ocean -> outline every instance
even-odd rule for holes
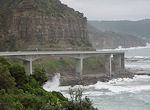
[[[65,96],[69,98],[68,91],[69,88],[75,89],[80,88],[84,89],[83,90],[83,96],[88,96],[92,101],[94,106],[98,108],[98,110],[150,110],[150,76],[142,75],[137,75],[132,79],[127,78],[121,79],[115,79],[108,82],[102,82],[98,81],[96,84],[87,86],[80,86],[78,85],[74,87],[67,86],[61,87],[59,86],[59,82],[60,74],[57,74],[53,79],[52,81],[48,81],[43,87],[44,89],[48,91],[52,91],[53,90],[62,92]],[[133,69],[145,69],[150,70],[150,47],[149,45],[145,47],[139,47],[124,49],[126,52],[125,56],[128,60],[125,63],[126,68]]]
[[[150,45],[149,45],[145,47],[139,47],[126,49],[126,56],[125,54],[126,58],[130,59],[130,61],[126,61],[126,68],[139,69],[144,69],[148,70],[146,69],[150,70]]]

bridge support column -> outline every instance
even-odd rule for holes
[[[117,73],[122,70],[124,70],[124,53],[120,53],[122,54],[115,54],[113,55],[114,63],[114,72]]]
[[[77,77],[78,77],[82,78],[83,70],[83,58],[79,58],[81,59],[75,59],[77,60],[76,67],[76,71]]]
[[[110,77],[111,76],[112,70],[112,65],[111,54],[106,54],[105,57],[105,72],[107,75],[108,73]]]
[[[124,70],[125,68],[125,57],[123,56],[125,56],[123,52],[121,55],[121,69]]]
[[[32,60],[28,61],[24,61],[23,64],[24,62],[24,66],[26,73],[31,74],[32,74]]]

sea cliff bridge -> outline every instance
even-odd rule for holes
[[[66,57],[70,57],[75,58],[77,62],[76,63],[76,73],[80,76],[82,76],[83,70],[83,59],[94,56],[105,55],[105,71],[106,73],[111,75],[112,71],[112,60],[113,58],[114,70],[113,72],[116,73],[119,71],[124,70],[124,51],[120,51],[114,50],[116,51],[25,51],[7,52],[0,52],[0,56],[2,56],[8,58],[16,58],[22,60],[24,64],[25,69],[27,73],[31,74],[33,73],[32,68],[32,62],[38,59],[40,59],[44,57],[51,56]]]

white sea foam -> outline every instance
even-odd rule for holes
[[[119,94],[123,92],[128,92],[135,93],[137,92],[150,90],[150,85],[132,85],[132,83],[142,81],[147,81],[145,80],[149,81],[150,80],[150,76],[142,75],[141,76],[137,75],[132,79],[126,78],[120,79],[122,78],[110,80],[109,82],[100,82],[100,81],[93,85],[87,86],[82,86],[83,89],[85,89],[85,93],[82,95],[89,96],[93,96],[108,95],[112,95]],[[72,87],[75,88],[82,87],[80,86],[74,86],[76,87]],[[92,88],[94,89],[91,89]]]
[[[61,91],[66,97],[70,97],[69,96],[67,92],[69,89],[70,88],[72,89],[83,88],[85,92],[82,94],[85,96],[93,96],[108,95],[112,95],[119,94],[123,92],[130,92],[134,93],[137,92],[150,90],[150,85],[131,85],[137,82],[144,81],[150,81],[150,76],[143,75],[139,76],[141,75],[136,75],[133,79],[127,78],[122,78],[124,79],[120,78],[111,80],[108,82],[102,82],[98,81],[96,84],[87,86],[77,85],[73,87],[69,86],[59,86],[60,82],[59,83],[60,75],[61,74],[56,74],[53,78],[53,79],[47,82],[43,87],[46,91]]]
[[[130,50],[135,49],[139,49],[150,48],[150,43],[147,43],[146,46],[140,46],[127,48],[119,48],[121,49]],[[119,49],[118,47],[117,49]]]
[[[139,85],[141,86],[137,85],[129,85],[133,82],[143,81],[150,80],[150,76],[142,75],[144,76],[136,76],[132,79],[126,78],[120,79],[122,78],[116,79],[114,79],[106,83],[104,82],[97,82],[97,84],[93,85],[94,88],[98,90],[100,90],[105,89],[110,91],[111,93],[112,91],[111,96],[113,92],[115,95],[116,93],[127,92],[137,92],[141,91],[150,90],[150,85]],[[110,96],[110,94],[108,91],[108,94],[106,93],[105,91],[105,95],[108,95],[109,94]],[[100,94],[102,94],[101,92]]]
[[[144,75],[135,75],[134,79],[138,80],[142,79],[140,80],[150,79],[150,76]]]
[[[43,85],[43,88],[47,91],[59,91],[60,80],[59,82],[60,78],[60,73],[57,73],[52,79],[52,80],[47,81],[45,85]]]
[[[146,46],[140,46],[127,48],[122,48],[122,46],[118,46],[118,48],[112,49],[108,49],[96,50],[99,51],[104,51],[117,50],[131,50],[135,49],[133,50],[138,49],[150,48],[150,43],[147,43]]]
[[[140,85],[142,86],[136,85],[129,85],[133,82],[143,81],[150,80],[150,76],[144,75],[138,76],[140,75],[136,75],[133,79],[127,78],[123,78],[122,80],[122,78],[110,80],[109,82],[98,82],[94,85],[91,85],[87,87],[89,88],[93,87],[97,90],[103,90],[101,89],[109,90],[111,93],[112,91],[111,96],[112,94],[113,93],[128,92],[135,92],[145,90],[150,90],[150,85]],[[103,94],[108,95],[108,94],[110,95],[110,93],[105,91],[104,93],[100,92],[96,92],[99,94]]]
[[[131,69],[131,68],[135,70],[138,69],[150,70],[150,65],[143,65],[145,66],[141,65],[133,64],[127,64],[129,65],[125,65],[125,67]]]
[[[150,56],[126,56],[127,59],[150,59]]]
[[[138,86],[140,85],[136,86],[135,85],[133,86],[126,86],[120,85],[106,84],[98,83],[95,85],[95,89],[100,89],[98,90],[105,89],[109,90],[113,93],[117,93],[126,92],[134,92],[132,93],[141,91],[146,90],[150,90],[150,85],[144,85]]]
[[[83,95],[86,96],[97,96],[104,95],[106,93],[99,91],[87,91],[89,92],[84,92]]]

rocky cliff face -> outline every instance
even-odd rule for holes
[[[12,15],[8,18],[7,22],[8,30],[7,34],[1,33],[0,35],[0,39],[4,41],[2,46],[1,44],[0,49],[3,50],[9,50],[13,49],[22,50],[34,50],[38,48],[38,49],[45,50],[58,49],[82,49],[86,47],[90,47],[91,46],[88,41],[87,28],[87,21],[85,17],[81,13],[77,12],[63,4],[58,0],[16,0],[12,3],[16,2],[14,7],[13,8]]]

